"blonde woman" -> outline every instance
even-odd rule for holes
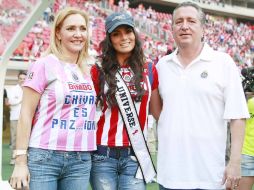
[[[83,190],[87,188],[89,181],[91,165],[91,160],[90,151],[96,150],[95,135],[95,125],[94,121],[95,111],[95,91],[90,76],[87,74],[85,62],[88,57],[88,48],[89,38],[88,23],[89,23],[87,14],[78,9],[69,7],[62,10],[56,15],[51,34],[51,40],[47,55],[34,63],[29,69],[28,75],[23,87],[24,92],[22,102],[21,115],[18,123],[15,167],[10,180],[11,187],[20,189],[22,186],[31,190],[67,190],[72,189],[79,190]]]

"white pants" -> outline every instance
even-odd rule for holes
[[[14,151],[16,148],[16,140],[17,126],[18,120],[11,120],[10,123],[10,127],[11,139],[11,143],[12,157],[14,157]]]

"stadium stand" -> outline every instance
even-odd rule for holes
[[[117,3],[113,4],[111,1],[101,0],[103,1],[71,0],[56,0],[54,4],[50,8],[50,12],[48,16],[52,16],[57,10],[68,5],[71,6],[77,6],[89,12],[92,29],[91,36],[91,51],[96,51],[95,55],[99,55],[99,44],[105,35],[104,28],[104,19],[111,11],[127,11],[134,16],[135,22],[140,31],[139,31],[144,42],[144,46],[145,52],[148,58],[154,61],[174,49],[174,41],[172,37],[171,28],[172,17],[171,13],[167,13],[156,11],[150,5],[147,9],[141,3],[135,8],[129,8],[129,2],[126,0],[121,0]],[[237,18],[222,16],[217,16],[209,13],[206,15],[207,27],[205,34],[205,40],[215,49],[227,52],[232,56],[240,68],[253,65],[254,38],[253,35],[254,28],[254,24],[249,22],[238,22]],[[13,58],[18,59],[33,60],[39,57],[44,50],[49,46],[50,22],[53,20],[47,19],[45,16],[38,20],[19,46],[13,53]],[[29,8],[23,6],[17,1],[3,0],[1,6],[7,6],[7,9],[1,9],[0,18],[0,27],[1,31],[0,40],[4,44],[8,42],[19,26],[19,20],[24,19]],[[213,4],[217,6],[228,6],[228,3],[233,3],[223,0],[192,0],[195,2],[205,4]],[[0,55],[4,47],[0,44]],[[30,0],[31,4],[33,4],[35,0]]]
[[[1,42],[0,51],[0,56],[3,52],[4,46],[5,46],[7,42],[11,39],[13,35],[17,30],[17,28],[18,28],[28,12],[30,12],[29,9],[27,9],[21,5],[18,1],[4,0],[3,0],[1,4],[0,5],[0,38]]]

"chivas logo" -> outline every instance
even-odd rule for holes
[[[72,77],[74,81],[79,82],[79,79],[77,75],[75,75],[77,74],[72,72]]]
[[[27,78],[29,79],[33,79],[34,72],[31,72],[29,73]]]
[[[204,78],[204,79],[208,77],[208,72],[207,71],[203,71],[200,76],[202,77],[200,78]]]

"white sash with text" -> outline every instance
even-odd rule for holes
[[[118,105],[120,111],[126,127],[132,147],[137,158],[139,165],[140,165],[138,169],[136,174],[136,178],[143,179],[144,179],[146,183],[148,183],[154,180],[155,180],[156,175],[156,171],[152,161],[152,159],[147,146],[141,127],[139,121],[138,115],[130,93],[128,88],[119,72],[117,72],[116,75],[117,87],[117,91],[115,96],[117,101]]]

